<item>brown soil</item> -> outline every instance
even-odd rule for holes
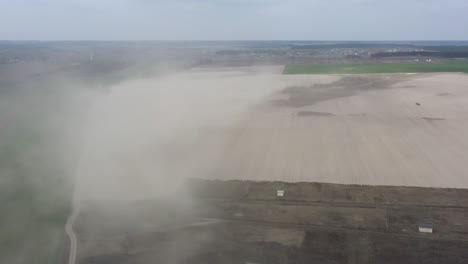
[[[468,256],[466,249],[468,245],[468,190],[404,187],[398,187],[303,183],[190,180],[187,185],[191,195],[190,201],[181,201],[168,203],[151,201],[127,203],[113,203],[85,206],[78,222],[81,250],[79,264],[132,263],[284,263],[463,263]],[[417,226],[422,223],[433,224],[434,234],[420,234]],[[285,190],[285,197],[277,197],[277,190]]]

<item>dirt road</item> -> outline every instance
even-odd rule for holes
[[[76,219],[79,213],[79,211],[78,206],[74,206],[72,213],[69,217],[65,226],[65,231],[69,239],[70,245],[69,253],[68,264],[75,264],[76,260],[78,243],[77,239],[73,226]]]

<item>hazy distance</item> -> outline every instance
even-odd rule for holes
[[[468,31],[464,28],[468,23],[466,12],[468,8],[468,2],[463,0],[449,0],[445,1],[427,0],[405,1],[401,0],[389,1],[367,0],[333,0],[329,1],[307,0],[282,1],[278,0],[180,0],[176,1],[162,0],[104,0],[100,1],[84,0],[25,0],[11,1],[1,0],[2,12],[0,19],[0,40],[7,40],[457,40],[468,39]]]

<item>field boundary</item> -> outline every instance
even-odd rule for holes
[[[374,63],[352,64],[292,64],[286,65],[282,73],[286,75],[309,74],[372,74],[395,73],[468,73],[468,60],[461,60],[459,61],[450,61],[434,63]]]

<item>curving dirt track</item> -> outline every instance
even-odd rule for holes
[[[74,206],[72,213],[67,220],[67,222],[65,226],[65,232],[69,239],[69,247],[68,254],[69,252],[68,259],[68,264],[75,264],[78,250],[78,242],[76,234],[74,230],[74,223],[79,214],[79,210],[77,206]]]

